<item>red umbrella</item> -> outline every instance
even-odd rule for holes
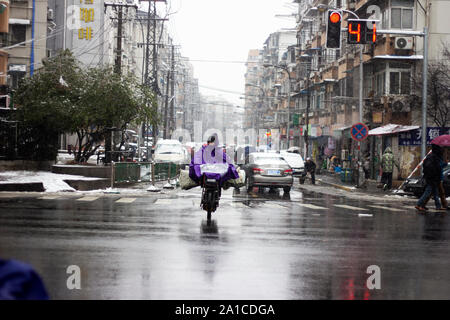
[[[450,147],[450,135],[442,135],[437,137],[431,141],[431,144],[433,144],[441,146]]]

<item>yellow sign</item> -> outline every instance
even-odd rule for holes
[[[95,13],[93,8],[80,8],[80,19],[81,21],[86,23],[90,23],[94,22],[94,13]],[[81,39],[91,40],[92,38],[93,31],[92,27],[86,27],[84,28],[79,28],[78,31],[78,38]],[[94,0],[80,0],[80,4],[90,5],[94,5]]]
[[[79,39],[83,39],[90,40],[92,39],[92,28],[88,27],[89,28],[80,28],[78,31],[78,35]]]
[[[382,117],[383,119],[382,115],[382,112],[373,112],[372,115],[372,119],[373,123],[381,123],[383,122]]]

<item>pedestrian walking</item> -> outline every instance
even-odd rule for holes
[[[442,171],[441,167],[442,157],[442,148],[437,145],[432,145],[432,152],[427,156],[423,162],[423,174],[426,184],[426,186],[423,194],[417,203],[415,208],[420,211],[426,211],[425,207],[425,203],[428,198],[432,195],[435,202],[436,210],[447,210],[441,207],[438,190],[441,179],[441,175]]]
[[[305,165],[305,169],[308,174],[309,172],[311,176],[311,180],[312,184],[315,184],[315,175],[316,165],[313,160],[309,157],[306,160]]]
[[[392,177],[394,166],[394,165],[399,169],[399,165],[397,161],[395,160],[394,156],[390,147],[387,147],[384,152],[381,160],[382,176],[383,190],[387,190],[392,188]]]
[[[366,153],[364,157],[363,166],[364,173],[365,175],[365,179],[369,179],[370,161],[370,154],[368,153]]]
[[[440,170],[441,168],[440,177],[440,181],[438,187],[439,199],[440,197],[441,205],[442,207],[450,211],[450,207],[448,206],[448,202],[446,199],[446,195],[443,183],[444,179],[444,169],[447,165],[447,161],[446,159],[447,157],[443,155],[441,159],[440,160]],[[423,204],[423,207],[426,211],[427,209],[426,205],[431,198],[431,194],[430,194]]]

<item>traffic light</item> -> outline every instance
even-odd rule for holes
[[[348,43],[351,44],[367,44],[367,43],[371,44],[376,42],[376,24],[374,21],[362,20],[353,20],[349,19],[348,24]],[[368,27],[371,26],[372,28]]]
[[[339,49],[341,46],[341,25],[342,17],[340,12],[332,10],[329,10],[328,13],[327,30],[327,34],[326,47],[329,48]]]

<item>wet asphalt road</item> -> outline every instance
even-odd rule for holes
[[[337,196],[294,190],[288,198],[281,193],[275,194],[246,193],[234,194],[232,190],[224,191],[218,211],[213,216],[212,226],[205,222],[206,214],[199,209],[200,189],[187,191],[178,190],[163,195],[145,194],[141,196],[67,193],[54,195],[36,194],[0,194],[0,257],[17,259],[32,264],[41,275],[53,299],[349,299],[450,299],[450,217],[448,213],[430,213],[421,216],[401,202],[359,201]],[[81,290],[68,290],[66,283],[69,276],[66,272],[69,265],[78,265],[81,271]],[[379,266],[381,273],[381,289],[369,290],[366,285],[367,268],[372,265]]]

